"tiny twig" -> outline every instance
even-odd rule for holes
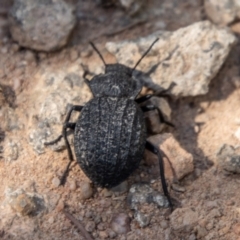
[[[65,210],[63,209],[62,211],[67,218],[79,229],[83,236],[86,240],[93,240],[93,238],[91,236],[86,230],[83,226],[78,220]]]
[[[108,32],[103,34],[104,35],[110,37],[108,36],[113,36],[117,34],[121,33],[132,28],[137,27],[135,26],[143,24],[147,22],[147,19],[141,19],[139,20],[134,22],[126,26],[119,29],[113,30],[112,32]]]

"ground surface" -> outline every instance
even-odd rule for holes
[[[91,1],[81,1],[76,5],[79,21],[68,47],[59,52],[48,54],[34,52],[20,48],[8,37],[7,32],[2,32],[0,65],[4,73],[0,72],[1,96],[1,145],[7,147],[3,144],[9,139],[21,139],[21,150],[17,161],[8,161],[4,158],[0,159],[0,201],[1,205],[0,218],[0,239],[84,239],[81,234],[61,212],[64,206],[85,225],[95,223],[96,229],[91,232],[94,239],[110,239],[110,228],[109,223],[113,214],[126,213],[132,218],[133,214],[126,202],[126,193],[106,197],[101,189],[94,189],[94,196],[86,201],[80,200],[80,183],[88,180],[76,164],[72,168],[67,184],[63,187],[56,187],[53,180],[54,176],[60,175],[67,162],[67,153],[48,150],[43,154],[37,155],[28,142],[28,135],[31,128],[30,116],[38,110],[34,109],[35,96],[39,89],[42,73],[47,69],[66,69],[71,66],[75,51],[88,62],[88,57],[83,54],[89,40],[93,40],[103,47],[106,41],[114,41],[126,39],[131,39],[149,34],[158,29],[174,30],[205,18],[201,1],[166,1],[152,0],[147,2],[146,14],[140,17],[130,18],[121,9],[115,8],[104,9],[96,5]],[[214,239],[231,240],[240,239],[240,175],[228,174],[217,167],[216,160],[216,153],[223,144],[237,146],[240,142],[234,135],[240,124],[240,108],[239,43],[233,50],[218,75],[212,82],[208,94],[204,96],[169,101],[173,111],[172,120],[176,127],[172,132],[182,147],[193,155],[195,168],[193,173],[179,183],[184,189],[183,193],[171,190],[171,195],[174,199],[176,210],[171,214],[168,209],[149,208],[153,215],[150,225],[141,229],[134,219],[131,223],[131,231],[125,235],[117,235],[114,239]],[[21,217],[8,208],[7,191],[21,189],[30,192],[36,192],[42,196],[47,203],[48,209],[33,217]],[[129,185],[134,181],[150,179],[148,167],[143,164],[129,179]],[[184,216],[191,222],[191,216],[186,215],[190,208],[196,215],[191,224],[186,224]],[[17,127],[11,125],[11,119],[15,117],[21,124]],[[175,211],[179,211],[179,216],[176,221],[171,220],[171,216]],[[160,13],[157,17],[150,13],[156,8]],[[5,13],[0,16],[0,23],[5,24]],[[99,62],[98,58],[94,55],[90,60]],[[132,28],[128,29],[129,24],[133,24]],[[107,61],[112,58],[106,56]],[[154,187],[160,187],[160,183]]]

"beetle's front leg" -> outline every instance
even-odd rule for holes
[[[168,89],[163,90],[159,92],[156,94],[148,94],[139,98],[135,99],[135,101],[139,104],[146,101],[155,96],[160,97],[168,97],[170,96],[169,93],[173,88],[176,84],[177,83],[171,83],[171,84]]]
[[[143,96],[139,98],[135,99],[135,102],[139,104],[144,102],[148,100],[154,96],[155,95],[149,94],[144,96]]]
[[[56,143],[61,140],[62,136],[64,138],[68,153],[69,160],[70,160],[62,176],[61,181],[61,185],[64,185],[66,178],[67,177],[70,165],[73,160],[73,156],[72,152],[67,136],[67,129],[69,128],[74,130],[76,123],[69,122],[69,121],[71,117],[72,112],[75,111],[81,112],[83,106],[75,105],[73,106],[72,106],[68,113],[64,122],[63,129],[62,128],[62,133],[59,137],[54,140],[50,142],[46,142],[43,144],[47,145],[51,145]]]
[[[170,205],[171,210],[173,210],[173,205],[168,191],[165,177],[164,168],[164,163],[159,149],[150,142],[148,140],[146,143],[146,149],[158,156],[159,163],[160,175],[161,179],[162,187],[164,194],[167,198],[169,202],[169,207]]]
[[[143,112],[149,112],[147,111],[157,110],[159,116],[160,122],[164,123],[174,128],[175,127],[174,124],[173,124],[170,122],[166,120],[165,119],[163,115],[163,114],[159,108],[153,105],[148,105],[146,106],[142,106],[141,108]]]
[[[55,144],[61,140],[63,136],[62,134],[60,135],[56,138],[56,139],[49,142],[45,142],[44,145],[46,146]],[[65,122],[64,126],[66,129],[69,128],[73,130],[75,129],[75,127],[76,123],[70,122],[66,123]]]

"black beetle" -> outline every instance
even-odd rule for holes
[[[140,107],[139,104],[151,98],[154,95],[147,95],[136,99],[142,88],[132,77],[133,72],[140,62],[150,50],[158,39],[156,39],[136,64],[133,69],[121,64],[106,64],[102,56],[93,43],[90,43],[105,65],[105,73],[97,75],[90,81],[86,78],[87,72],[84,73],[84,78],[95,97],[83,106],[72,106],[66,117],[62,132],[62,134],[55,140],[44,144],[49,145],[56,143],[63,137],[66,144],[70,161],[60,182],[64,184],[70,165],[73,160],[73,155],[67,137],[67,128],[74,129],[74,145],[77,161],[84,172],[96,185],[103,187],[110,188],[119,184],[123,181],[138,168],[140,161],[142,160],[145,148],[157,155],[159,160],[160,172],[161,180],[164,193],[167,198],[172,208],[172,203],[168,191],[165,179],[163,161],[159,149],[145,139],[147,138],[144,116],[144,112],[153,110],[157,110],[159,115],[160,121],[171,126],[174,126],[165,120],[160,110],[156,106],[150,105]],[[70,122],[70,118],[73,111],[77,111],[81,113],[76,123]]]

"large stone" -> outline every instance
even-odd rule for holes
[[[32,78],[39,78],[36,86],[35,95],[35,100],[31,107],[31,125],[29,133],[29,141],[36,153],[41,154],[45,152],[46,147],[43,143],[51,141],[58,137],[61,133],[61,131],[66,115],[69,110],[71,105],[84,105],[91,97],[90,91],[86,84],[84,84],[82,76],[83,72],[82,68],[77,64],[72,66],[68,69],[60,70],[49,68],[50,69],[45,68],[44,73],[41,71]],[[62,138],[58,143],[50,146],[49,147],[55,151],[59,151],[65,149],[65,143]],[[71,120],[75,122],[79,114],[79,113],[74,112]],[[69,138],[71,144],[73,135],[70,130],[69,135]]]
[[[156,135],[152,136],[147,139],[156,146],[159,146],[163,154],[162,154],[164,162],[165,172],[165,177],[171,181],[175,180],[179,180],[181,179],[188,174],[189,174],[193,171],[194,167],[193,162],[193,156],[182,148],[173,136],[173,135],[169,133],[164,133],[166,134]],[[158,160],[157,156],[153,154],[148,151],[147,150],[145,156],[146,162],[150,165],[156,165],[156,169],[158,169]],[[159,176],[159,173],[156,174]]]
[[[73,7],[62,0],[55,1],[47,0],[15,0],[14,4],[9,14],[10,29],[13,39],[19,43],[19,45],[36,50],[43,51],[51,51],[56,50],[62,47],[66,44],[71,33],[75,25],[76,21],[76,17],[73,12]]]
[[[106,45],[107,50],[116,56],[118,62],[133,67],[137,62],[145,51],[146,51],[156,38],[159,38],[151,50],[141,62],[137,68],[144,72],[148,72],[155,67],[157,68],[149,74],[151,78],[147,78],[145,85],[149,85],[149,80],[163,88],[168,89],[173,82],[176,85],[170,89],[170,92],[176,96],[195,96],[207,93],[210,81],[215,77],[229,53],[232,47],[236,42],[236,38],[227,28],[220,28],[207,21],[202,21],[180,29],[174,32],[159,31],[149,36],[138,39],[134,41],[124,41],[116,43],[109,41]]]
[[[231,23],[235,20],[240,18],[240,1],[238,0],[220,0],[222,1],[216,0],[205,0],[204,3],[205,11],[207,15],[214,23],[222,25],[227,25]]]
[[[240,173],[240,148],[238,147],[236,148],[232,146],[225,144],[220,148],[220,149],[217,154],[217,160],[220,167],[227,171],[234,173]]]

